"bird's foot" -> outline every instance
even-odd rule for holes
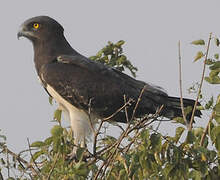
[[[66,159],[69,160],[77,162],[82,160],[85,161],[86,161],[86,160],[89,156],[90,154],[86,148],[79,147],[75,146],[72,151],[71,153],[67,154],[67,155]]]

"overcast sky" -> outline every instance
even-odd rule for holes
[[[200,80],[202,68],[202,63],[192,63],[194,57],[199,47],[194,47],[189,43],[193,40],[202,38],[207,40],[210,32],[213,32],[215,36],[220,36],[219,8],[220,4],[220,0],[168,0],[164,1],[160,0],[139,0],[135,1],[121,0],[92,0],[50,1],[36,0],[38,1],[23,0],[15,1],[9,0],[1,3],[0,10],[0,50],[1,48],[0,73],[1,90],[0,97],[1,101],[0,106],[1,123],[0,128],[7,137],[9,147],[18,152],[27,147],[27,142],[26,138],[29,137],[32,142],[38,140],[45,139],[49,134],[50,128],[55,124],[51,122],[55,107],[50,106],[48,102],[48,96],[38,82],[33,61],[33,52],[32,45],[28,40],[24,39],[18,41],[16,37],[17,32],[21,23],[31,17],[41,15],[47,15],[53,17],[64,26],[66,36],[71,45],[78,51],[85,56],[89,56],[93,55],[110,41],[115,42],[122,39],[126,41],[125,50],[128,57],[139,70],[136,78],[164,87],[170,96],[179,96],[178,81],[178,54],[177,43],[181,39],[182,49],[184,92],[185,97],[195,98],[187,93],[187,89],[192,83]],[[210,94],[217,94],[220,90],[219,85],[212,88],[207,83],[203,84]],[[169,132],[172,127],[169,123],[164,123],[162,130]]]

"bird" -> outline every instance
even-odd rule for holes
[[[162,105],[163,107],[159,115],[171,119],[182,115],[179,97],[175,97],[169,96],[161,87],[135,79],[128,75],[112,67],[93,61],[77,52],[68,42],[64,35],[64,27],[54,19],[48,16],[37,16],[24,21],[21,25],[17,34],[18,39],[23,36],[32,42],[34,51],[34,62],[38,77],[43,87],[46,91],[57,103],[59,108],[69,120],[73,132],[74,144],[81,147],[85,147],[88,140],[93,132],[92,131],[99,119],[110,117],[108,122],[117,122],[126,123],[133,118],[139,119],[147,114],[155,114]],[[183,98],[183,103],[184,107],[190,106],[194,106],[195,100]],[[117,112],[125,103],[125,99],[133,101],[126,107],[126,114],[124,108]],[[194,115],[200,117],[201,113],[199,110],[196,110]],[[69,154],[74,155],[76,152],[76,148]],[[187,115],[187,120],[190,120],[190,115]]]

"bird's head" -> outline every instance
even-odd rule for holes
[[[36,16],[38,17],[34,17],[27,20],[21,25],[18,33],[17,34],[18,39],[21,37],[25,37],[32,41],[32,42],[48,40],[49,39],[52,37],[54,38],[54,37],[62,35],[64,30],[62,26],[55,20],[47,16]]]

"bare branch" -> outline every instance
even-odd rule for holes
[[[88,111],[89,122],[92,130],[95,135],[95,127],[94,129],[91,117],[91,105],[92,99],[90,98],[88,106],[89,106]]]
[[[31,157],[31,159],[32,159],[34,164],[38,171],[34,172],[38,174],[35,174],[40,177],[41,177],[40,173],[41,171],[38,166],[33,157],[33,155],[31,151],[29,138],[27,138],[28,146]]]
[[[180,100],[182,115],[186,125],[187,125],[187,128],[189,128],[189,125],[186,119],[186,117],[184,111],[183,97],[182,90],[182,73],[181,58],[181,53],[180,44],[180,40],[178,43],[178,47],[179,61],[179,79],[180,93]]]
[[[192,125],[194,117],[194,116],[198,102],[199,97],[201,92],[201,89],[202,87],[205,74],[206,64],[206,62],[208,58],[208,54],[211,40],[212,36],[212,33],[210,33],[209,37],[208,44],[207,48],[204,62],[202,75],[198,91],[196,100],[193,108],[192,115],[190,120],[190,124],[189,129],[190,130],[192,129]]]
[[[136,104],[134,110],[133,108],[133,113],[131,118],[131,122],[134,118],[135,116],[135,113],[139,104],[139,103],[141,100],[141,98],[143,94],[146,87],[146,84],[142,89],[139,96]]]
[[[129,99],[124,105],[111,115],[108,117],[103,119],[103,121],[108,121],[109,120],[122,110],[127,106],[129,105],[130,106],[133,101],[134,103],[134,100],[133,99]]]
[[[213,119],[215,114],[215,111],[213,110],[208,122],[208,123],[204,132],[201,138],[200,145],[201,146],[203,146],[206,135],[208,132],[209,127],[210,123]],[[220,95],[217,99],[216,103],[217,105],[220,101]]]
[[[213,119],[215,112],[214,114],[214,110],[211,115],[205,130],[201,138],[200,142],[200,146],[203,146],[206,135],[208,132],[209,127],[210,123]]]
[[[50,178],[52,174],[54,169],[57,162],[59,153],[57,153],[55,157],[55,160],[53,164],[51,169],[47,178],[47,180],[50,180]]]

